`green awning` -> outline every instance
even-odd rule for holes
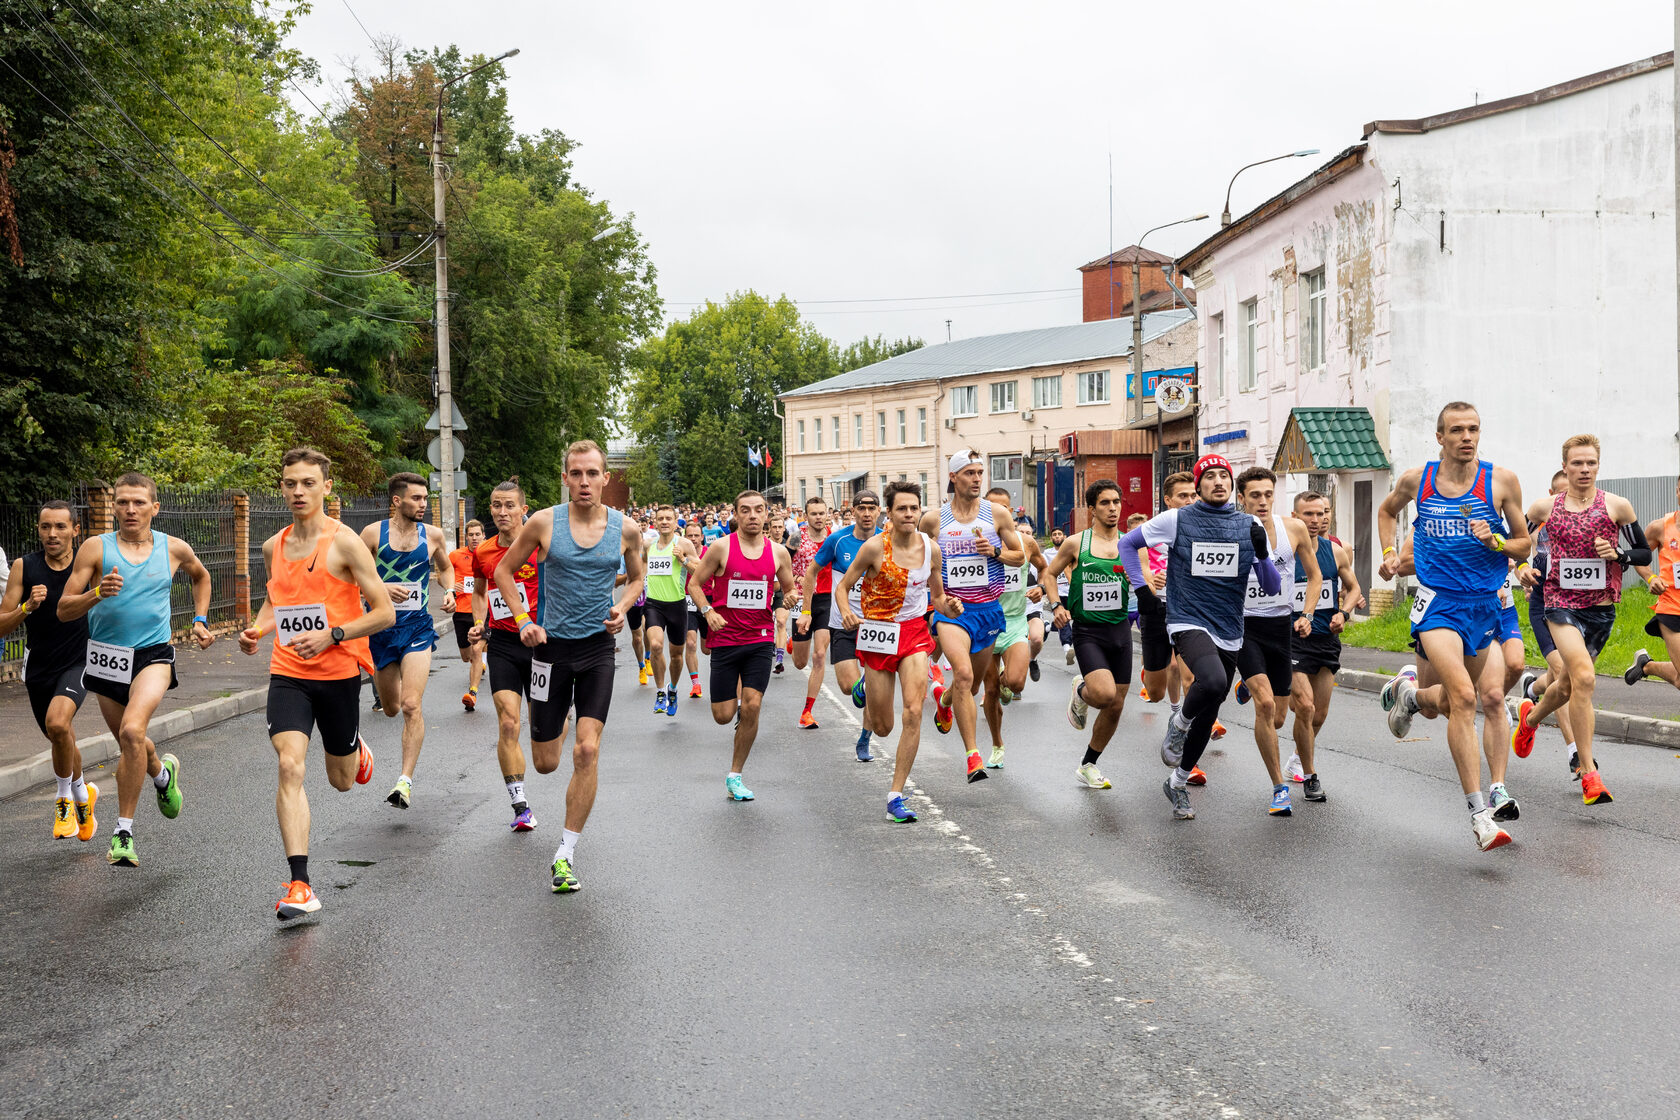
[[[1275,458],[1273,470],[1281,474],[1319,471],[1386,470],[1391,466],[1377,438],[1374,421],[1367,409],[1362,407],[1299,407],[1293,409]]]

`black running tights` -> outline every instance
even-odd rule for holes
[[[1174,648],[1196,678],[1184,698],[1182,713],[1190,725],[1180,765],[1185,772],[1196,766],[1208,742],[1221,705],[1235,676],[1238,657],[1237,652],[1220,649],[1206,632],[1198,630],[1178,632],[1172,639]]]

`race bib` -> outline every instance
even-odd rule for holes
[[[1239,549],[1237,542],[1194,542],[1191,551],[1191,574],[1196,577],[1223,577],[1228,578],[1237,576]]]
[[[730,579],[727,586],[726,606],[731,609],[750,610],[762,610],[767,608],[769,595],[768,583],[763,580],[750,580]]]
[[[1127,606],[1127,585],[1119,581],[1100,583],[1084,583],[1082,587],[1083,609],[1087,611],[1124,611]]]
[[[856,647],[858,651],[892,656],[898,652],[901,624],[896,621],[880,621],[864,619],[860,621],[857,633]]]
[[[651,577],[671,577],[674,572],[674,557],[670,554],[656,556],[649,556],[647,563],[647,575]]]
[[[989,561],[985,556],[962,556],[946,558],[946,585],[953,589],[985,589],[989,582]]]
[[[1334,591],[1331,583],[1328,581],[1321,583],[1321,590],[1314,609],[1318,611],[1335,609],[1336,605]],[[1297,590],[1297,596],[1304,596],[1304,588]]]
[[[539,661],[532,659],[531,670],[529,696],[532,701],[549,701],[552,672],[552,664]]]
[[[1065,599],[1069,593],[1070,587],[1070,576],[1065,573],[1057,578],[1056,584],[1058,591],[1058,598]]]
[[[1246,605],[1252,607],[1267,603],[1276,603],[1281,597],[1281,586],[1277,595],[1266,595],[1257,578],[1257,574],[1251,571],[1249,575],[1245,599]],[[1295,594],[1297,599],[1304,599],[1304,587],[1296,587]]]
[[[1671,572],[1670,583],[1671,587],[1680,587],[1680,561],[1676,561],[1671,566]]]
[[[307,634],[328,632],[330,627],[324,605],[317,603],[274,607],[276,644],[290,646],[296,637]]]
[[[1027,585],[1025,567],[1019,568],[1006,568],[1005,592],[1012,593],[1024,593]]]
[[[513,613],[498,588],[491,586],[488,592],[488,598],[490,617],[494,620],[507,620],[513,618]],[[523,583],[516,583],[522,613],[527,613],[529,609],[528,596]]]
[[[421,610],[424,606],[424,584],[417,582],[396,582],[387,586],[402,589],[405,593],[405,598],[399,602],[395,603],[395,610],[401,612],[409,612]]]
[[[474,593],[476,586],[476,578],[471,576],[463,577],[461,594],[470,596]]]
[[[1432,589],[1419,585],[1415,594],[1414,601],[1409,617],[1410,622],[1414,625],[1421,623],[1431,601],[1435,594]]]
[[[1560,589],[1572,591],[1599,591],[1608,587],[1606,561],[1600,558],[1590,559],[1560,559],[1558,581]]]
[[[134,654],[133,648],[114,645],[88,640],[84,675],[121,684],[128,684],[132,681]]]

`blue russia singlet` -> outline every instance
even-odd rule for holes
[[[390,520],[380,522],[379,541],[375,555],[376,569],[382,582],[387,584],[404,583],[419,585],[418,600],[412,599],[399,607],[399,611],[426,611],[429,606],[429,544],[426,526],[422,524],[417,529],[418,542],[415,550],[397,551],[391,546],[389,536]]]
[[[131,563],[121,554],[116,532],[101,534],[102,556],[101,572],[95,574],[94,584],[114,566],[125,582],[117,595],[96,601],[88,616],[88,636],[93,641],[138,649],[169,642],[171,614],[170,590],[172,579],[167,535],[153,529],[151,554],[139,564]]]
[[[1509,564],[1502,552],[1494,552],[1472,534],[1468,524],[1473,520],[1485,520],[1495,533],[1506,533],[1505,522],[1493,501],[1493,464],[1480,460],[1471,488],[1461,497],[1446,497],[1436,490],[1439,460],[1425,464],[1416,500],[1417,512],[1413,525],[1413,560],[1418,581],[1435,592],[1457,595],[1495,594],[1505,583]]]
[[[958,521],[949,502],[941,507],[938,543],[943,558],[945,590],[956,599],[971,603],[994,602],[1000,598],[1006,582],[1005,567],[995,554],[985,560],[985,582],[983,586],[973,579],[972,563],[981,559],[975,550],[978,540],[984,538],[998,551],[1003,547],[994,523],[992,502],[982,499],[978,504],[976,516],[972,521]]]
[[[1255,554],[1251,532],[1256,521],[1234,503],[1215,507],[1199,499],[1177,509],[1175,536],[1168,550],[1167,619],[1169,634],[1188,628],[1207,631],[1223,649],[1239,650],[1244,638],[1244,603],[1249,573],[1253,570]],[[1236,546],[1235,564],[1226,562],[1231,544]],[[1228,574],[1208,575],[1210,566]],[[1220,546],[1211,550],[1199,546]]]
[[[550,638],[577,639],[605,633],[605,621],[614,603],[614,588],[622,554],[623,514],[615,509],[607,509],[607,522],[600,540],[590,548],[580,547],[572,537],[568,503],[552,507],[553,524],[542,574],[543,588],[552,590],[552,595],[545,595],[541,623]]]
[[[1339,575],[1331,540],[1322,536],[1317,540],[1316,559],[1322,579],[1319,606],[1311,611],[1312,619],[1312,634],[1330,635],[1330,618],[1339,609],[1340,597]],[[1296,563],[1296,576],[1297,596],[1302,593],[1307,577],[1304,567],[1297,558]],[[1296,613],[1304,613],[1307,606],[1303,601]]]

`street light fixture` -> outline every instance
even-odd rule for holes
[[[1247,169],[1283,159],[1304,157],[1319,154],[1320,149],[1306,149],[1271,157],[1245,165],[1237,170],[1229,183],[1221,218],[1221,229],[1231,225],[1231,217],[1229,203],[1231,189],[1237,177]]]
[[[1189,217],[1162,224],[1148,230],[1133,244],[1133,259],[1131,263],[1132,332],[1131,366],[1133,390],[1127,410],[1129,421],[1141,420],[1144,391],[1142,371],[1142,323],[1140,281],[1140,263],[1143,241],[1153,232],[1181,224],[1186,224],[1207,219],[1209,215],[1204,212]]]
[[[437,391],[440,455],[440,521],[445,538],[451,548],[457,547],[457,493],[453,421],[454,410],[451,380],[448,315],[448,257],[446,237],[442,118],[444,94],[451,85],[520,53],[519,48],[514,48],[441,84],[438,91],[432,148],[434,191],[437,359],[438,374]]]

